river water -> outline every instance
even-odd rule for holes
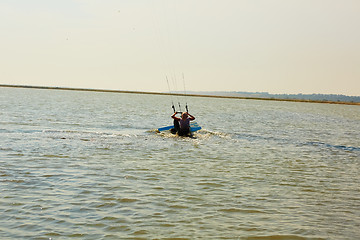
[[[343,105],[191,97],[181,98],[157,95],[0,88],[0,239],[360,239],[360,107]],[[203,129],[195,133],[194,138],[177,137],[169,133],[157,133],[154,129],[171,124],[171,101],[189,104],[189,109]]]

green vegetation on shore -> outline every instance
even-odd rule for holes
[[[181,93],[168,93],[154,92],[136,91],[117,90],[95,89],[81,88],[61,87],[54,87],[40,86],[18,85],[0,84],[0,87],[23,88],[41,89],[56,90],[86,91],[99,92],[123,93],[140,94],[166,95],[186,96],[201,97],[221,98],[240,99],[258,100],[275,101],[303,102],[314,103],[342,104],[349,105],[360,105],[360,102],[342,101],[319,100],[307,99],[297,99],[293,96],[297,95],[270,95],[266,93],[262,95],[258,93],[254,94],[241,92],[241,94],[235,94],[238,92],[229,92],[233,94],[229,94],[228,92],[192,92],[187,94]],[[325,94],[320,96],[326,96]],[[302,95],[301,93],[297,96]],[[265,96],[268,95],[268,97]]]

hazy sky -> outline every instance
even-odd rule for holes
[[[169,80],[170,90],[184,90],[184,81],[186,90],[221,91],[261,91],[273,93],[330,93],[360,96],[360,0],[101,0],[0,0],[0,83],[130,90],[147,91],[168,91],[166,76]]]

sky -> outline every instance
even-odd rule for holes
[[[31,85],[164,92],[169,91],[240,91],[294,94],[299,93],[343,94],[360,97],[360,0],[105,0],[30,0],[0,0],[0,84]]]

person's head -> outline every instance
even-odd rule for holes
[[[187,119],[188,118],[188,114],[185,112],[183,112],[181,116],[183,120],[184,119]]]

